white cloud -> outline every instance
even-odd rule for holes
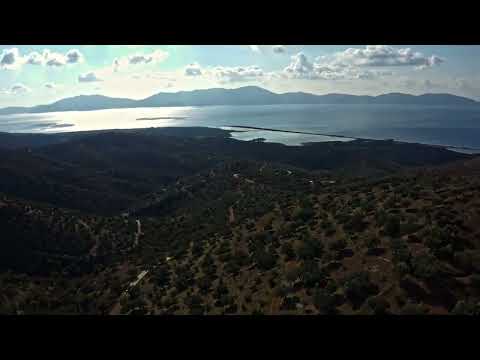
[[[164,60],[168,57],[169,53],[161,50],[157,50],[149,54],[138,54],[132,55],[128,57],[128,63],[133,65],[140,64],[146,64],[151,63],[160,62]]]
[[[480,93],[480,88],[478,84],[480,83],[479,79],[474,77],[470,78],[466,78],[468,79],[461,77],[463,78],[454,78],[452,82],[453,82],[453,87],[461,91],[461,93],[467,96],[469,96],[478,97]]]
[[[469,81],[463,78],[456,78],[455,81],[456,86],[461,89],[467,89],[471,87]]]
[[[307,79],[340,80],[370,80],[376,78],[393,75],[394,73],[389,70],[379,70],[374,68],[383,67],[412,66],[416,69],[421,69],[438,65],[444,61],[444,60],[435,55],[427,57],[418,52],[414,52],[409,48],[401,48],[399,49],[383,45],[377,46],[368,46],[365,48],[349,48],[344,51],[335,53],[329,56],[322,56],[315,59],[315,61],[310,61],[305,54],[301,53],[292,56],[290,64],[283,70],[283,76],[288,78]]]
[[[174,82],[177,80],[172,73],[158,72],[150,72],[145,74],[145,78],[149,78],[153,79],[164,80],[172,82]]]
[[[120,65],[120,60],[116,58],[115,58],[112,65],[113,69],[114,72],[118,72],[120,68],[121,64]]]
[[[129,57],[129,62],[130,64],[149,63],[152,59],[151,57],[143,55],[133,55]]]
[[[286,52],[286,46],[282,45],[274,45],[272,49],[274,53],[276,53],[281,54]]]
[[[10,88],[9,93],[12,94],[16,95],[18,94],[22,94],[26,93],[31,92],[31,89],[23,84],[19,83],[14,85]]]
[[[401,81],[401,85],[408,89],[414,89],[418,87],[418,82],[413,79],[408,78]]]
[[[56,67],[60,67],[66,65],[66,60],[63,54],[48,51],[44,51],[44,64],[47,66]]]
[[[126,70],[130,66],[134,66],[147,64],[151,64],[161,62],[168,58],[169,53],[161,50],[157,50],[149,54],[136,54],[124,57],[114,59],[112,65],[102,70],[103,72],[114,73]]]
[[[201,78],[208,80],[212,80],[221,83],[227,83],[242,82],[258,80],[262,80],[265,74],[261,68],[255,65],[247,66],[228,67],[224,66],[220,66],[205,68],[200,67],[199,63],[194,63],[185,67],[183,74],[186,78]]]
[[[78,80],[80,82],[94,82],[103,81],[103,80],[96,76],[95,72],[89,72],[84,74],[79,75]]]
[[[184,72],[185,76],[198,76],[202,75],[202,73],[200,65],[197,63],[193,63],[188,65],[187,65]]]
[[[364,80],[369,80],[377,77],[394,75],[392,71],[383,71],[364,69],[360,69],[357,67],[343,63],[334,61],[327,61],[327,58],[323,57],[317,58],[316,62],[311,62],[306,55],[301,52],[292,56],[290,64],[284,68],[282,75],[287,78],[318,80],[316,79],[331,80],[353,80],[357,79]]]
[[[435,55],[430,56],[426,56],[420,52],[416,52],[409,48],[396,48],[386,45],[369,45],[364,48],[349,48],[341,52],[335,53],[334,56],[333,62],[346,65],[357,66],[414,66],[422,68],[438,65],[444,61],[443,59]]]
[[[250,81],[259,79],[263,77],[264,73],[260,67],[254,65],[253,66],[239,67],[222,67],[220,66],[216,67],[210,72],[218,82],[222,83],[239,82]]]
[[[27,64],[32,65],[37,65],[55,67],[60,67],[64,66],[68,64],[76,64],[84,62],[84,57],[82,53],[77,49],[73,49],[69,50],[66,54],[62,54],[57,52],[53,52],[48,49],[44,49],[42,53],[34,51],[22,57],[18,52],[18,48],[16,51],[16,56],[18,60],[19,65]],[[9,59],[7,57],[7,62]]]
[[[284,73],[294,78],[318,78],[314,70],[314,64],[308,60],[307,56],[300,51],[298,54],[291,56],[291,63],[284,69]]]
[[[72,49],[68,51],[65,56],[66,58],[66,63],[72,64],[81,63],[85,60],[84,59],[83,55],[79,50],[75,49]]]
[[[288,48],[284,45],[247,45],[250,50],[256,53],[267,53],[271,51],[271,50],[275,53],[285,53],[287,49]]]
[[[27,64],[36,65],[43,65],[44,61],[44,57],[40,53],[33,51],[35,52],[32,52],[26,56],[26,62]]]
[[[18,48],[13,48],[9,49],[4,49],[1,54],[0,57],[0,68],[12,70],[17,68],[21,66],[23,62],[23,60],[19,52]]]
[[[441,83],[436,81],[432,81],[429,79],[424,79],[422,82],[423,89],[424,88],[428,90],[431,89],[436,89],[444,87],[444,84]]]

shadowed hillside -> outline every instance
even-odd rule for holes
[[[311,144],[303,147],[233,140],[220,133],[176,129],[169,133],[124,131],[87,134],[72,137],[61,143],[1,151],[0,155],[0,223],[4,229],[0,243],[0,312],[8,314],[425,314],[480,314],[480,247],[477,224],[480,220],[480,165],[478,158],[434,147],[385,141],[360,141]]]

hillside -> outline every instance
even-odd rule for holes
[[[227,137],[228,132],[196,128],[186,129],[159,129],[145,129],[133,131],[107,131],[66,135],[62,134],[48,145],[39,146],[37,137],[32,138],[35,146],[28,146],[28,137],[22,139],[23,146],[17,149],[0,150],[0,166],[3,176],[0,180],[0,192],[27,199],[50,203],[57,206],[104,214],[115,214],[132,205],[138,198],[159,190],[183,177],[192,175],[230,160],[246,160],[281,164],[318,172],[330,172],[347,176],[369,176],[387,174],[408,167],[435,165],[468,158],[472,156],[424,145],[402,144],[385,141],[365,141],[314,143],[307,146],[288,146],[280,144],[238,141]]]
[[[141,222],[142,228],[138,246],[106,266],[95,265],[96,271],[66,276],[52,274],[37,281],[18,272],[1,274],[0,281],[8,297],[2,310],[28,313],[199,314],[478,314],[480,259],[477,224],[480,218],[478,162],[464,168],[475,168],[474,175],[469,171],[446,175],[445,169],[421,171],[369,180],[348,180],[254,162],[236,161],[182,180],[167,189],[168,197],[155,196],[147,207],[139,207],[135,215]],[[133,230],[116,232],[113,226],[106,236],[114,237],[118,234],[132,234]],[[45,296],[48,287],[48,302]]]
[[[105,132],[73,136],[64,142],[25,149],[2,150],[0,157],[0,221],[3,231],[0,241],[0,313],[7,314],[412,314],[480,314],[480,163],[477,157],[433,147],[384,141],[355,141],[347,143],[321,143],[300,147],[233,140],[218,132],[212,133],[204,129],[171,129],[161,133],[142,131]]]

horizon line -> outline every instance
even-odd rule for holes
[[[361,95],[346,93],[331,93],[317,94],[303,91],[275,92],[260,86],[254,85],[239,86],[241,87],[231,88],[216,87],[188,90],[181,90],[173,92],[168,92],[162,91],[156,92],[144,98],[136,99],[125,97],[115,97],[98,94],[83,94],[61,98],[48,104],[40,104],[28,106],[8,106],[0,108],[0,112],[2,110],[13,108],[20,108],[24,109],[33,108],[39,106],[45,106],[52,105],[60,101],[70,99],[81,97],[101,97],[113,99],[129,100],[139,102],[160,94],[172,94],[187,93],[196,91],[219,90],[237,90],[247,88],[255,88],[264,90],[275,95],[296,94],[302,94],[322,97],[323,96],[338,95],[342,96],[363,97],[377,98],[382,96],[395,94],[400,95],[405,95],[415,97],[419,97],[429,95],[446,95],[466,99],[479,104],[479,101],[469,97],[443,92],[436,93],[432,92],[423,93],[416,95],[411,93],[397,92],[386,92],[375,95]]]

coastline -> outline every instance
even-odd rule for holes
[[[421,145],[442,148],[449,150],[462,152],[465,151],[472,152],[476,152],[480,153],[480,148],[477,148],[465,146],[457,146],[445,144],[434,144],[415,142],[406,141],[393,139],[376,139],[372,138],[356,137],[334,134],[326,133],[322,133],[302,131],[292,130],[287,130],[267,128],[247,126],[229,125],[225,127],[236,129],[234,128],[246,129],[255,130],[277,132],[299,134],[330,137],[334,138],[347,139],[351,141],[390,141],[396,143],[402,144]],[[316,142],[306,142],[302,145],[307,145]]]
[[[344,142],[356,141],[367,142],[383,142],[388,141],[393,143],[426,146],[446,149],[446,150],[473,155],[480,154],[480,148],[442,144],[433,144],[393,139],[380,139],[348,136],[335,134],[292,130],[277,129],[237,125],[229,125],[216,127],[200,126],[176,126],[154,127],[148,127],[121,129],[114,129],[88,130],[39,133],[15,132],[0,132],[0,135],[4,134],[13,136],[53,137],[58,137],[63,141],[67,140],[68,138],[91,134],[92,135],[111,132],[128,133],[139,133],[152,132],[165,135],[176,136],[182,136],[202,138],[209,137],[220,137],[227,138],[238,141],[253,141],[262,138],[262,142],[282,144],[286,146],[309,146],[326,142],[334,143],[339,141]],[[261,136],[253,137],[249,139],[236,138],[233,134],[238,133],[246,133],[255,131],[260,131],[317,136],[319,137],[332,138],[321,141],[304,141],[297,144],[288,144],[287,142],[270,140]]]

